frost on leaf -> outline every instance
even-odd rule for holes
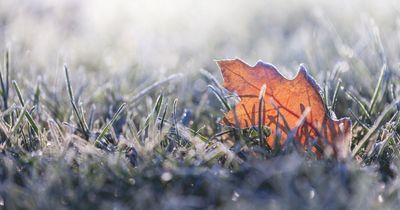
[[[241,100],[235,107],[226,114],[223,123],[231,126],[235,124],[235,115],[239,127],[243,128],[252,127],[258,127],[260,119],[262,124],[271,128],[271,134],[266,141],[272,148],[274,145],[274,140],[278,131],[281,137],[281,145],[291,135],[306,148],[310,148],[321,156],[320,152],[316,147],[324,149],[328,146],[333,149],[334,154],[339,157],[345,157],[349,151],[351,136],[351,122],[349,118],[333,119],[330,117],[325,109],[320,93],[320,87],[315,81],[307,72],[305,68],[301,66],[295,78],[291,80],[286,78],[273,66],[260,61],[254,66],[250,66],[239,59],[232,60],[223,60],[217,61],[222,73],[224,80],[224,86],[227,90],[237,93]],[[260,100],[259,98],[260,92],[264,92],[264,105],[259,109]],[[265,91],[261,91],[264,84],[266,87]]]

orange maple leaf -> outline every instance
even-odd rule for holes
[[[234,109],[229,111],[224,118],[223,122],[228,125],[234,125],[236,121],[241,128],[253,127],[258,127],[261,118],[261,125],[268,126],[271,130],[271,135],[266,139],[269,146],[273,147],[277,131],[281,136],[281,145],[285,141],[290,134],[307,149],[310,148],[320,156],[322,152],[311,145],[324,149],[328,146],[333,149],[333,153],[339,157],[344,157],[349,153],[351,137],[351,122],[349,118],[333,119],[326,112],[320,93],[321,89],[315,81],[307,72],[305,68],[301,66],[295,78],[291,80],[287,79],[273,66],[260,61],[254,66],[250,66],[239,59],[232,60],[223,60],[217,61],[222,73],[224,80],[224,87],[231,92],[236,92],[241,99]],[[264,101],[262,108],[259,110],[260,98],[261,95]]]

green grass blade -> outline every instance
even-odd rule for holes
[[[80,103],[79,106],[80,115],[82,120],[82,123],[86,131],[87,132],[91,131],[89,129],[88,123],[87,125],[86,119],[84,113],[84,111],[82,103]]]
[[[66,78],[66,83],[69,96],[71,105],[72,105],[74,113],[78,120],[78,124],[80,128],[85,136],[86,139],[90,138],[89,137],[89,130],[87,129],[87,125],[85,125],[83,118],[78,110],[77,105],[76,107],[74,95],[72,89],[71,83],[70,82],[69,71],[66,65],[64,65],[65,74]]]
[[[177,116],[177,105],[178,99],[175,99],[173,103],[173,118],[174,126],[176,134],[177,139],[180,140],[180,135],[178,127]]]
[[[6,110],[8,109],[8,105],[9,87],[9,77],[10,61],[9,50],[6,50],[4,58],[5,77],[5,79],[0,71],[0,82],[2,90],[2,95],[4,106],[4,110]]]
[[[12,126],[11,133],[13,133],[13,135],[21,123],[23,118],[25,115],[26,107],[24,106],[21,111],[18,117],[16,122],[13,127]]]
[[[33,118],[29,112],[25,111],[24,114],[25,112],[25,117],[26,117],[29,123],[33,129],[33,130],[38,137],[39,135],[39,129],[36,123],[33,119]]]
[[[16,81],[14,80],[13,79],[12,83],[14,87],[17,94],[18,98],[20,102],[23,107],[25,106],[25,102],[24,101],[19,87]]]
[[[379,94],[381,91],[384,78],[385,73],[387,69],[387,65],[385,64],[384,64],[381,69],[380,75],[372,97],[370,103],[370,105],[368,109],[369,113],[372,113],[375,105],[377,101]]]
[[[36,85],[34,96],[34,100],[33,102],[36,107],[39,107],[40,99],[41,90],[40,87],[40,83],[39,81]]]
[[[65,65],[64,64],[64,69],[66,78],[67,88],[70,99],[70,101],[75,102],[75,101],[71,85],[70,80],[68,67]]]
[[[104,138],[104,137],[109,131],[113,123],[117,120],[120,115],[124,110],[126,106],[126,103],[123,103],[118,109],[112,118],[105,126],[97,137],[96,139],[96,143],[97,142]]]
[[[347,90],[344,90],[344,91],[348,97],[349,97],[357,103],[361,110],[370,121],[371,119],[371,117],[369,112],[364,103],[360,101],[360,100]],[[344,89],[343,85],[342,88],[343,89]]]
[[[154,112],[155,120],[157,120],[157,118],[160,112],[163,101],[163,94],[160,94],[157,99],[156,102],[155,106],[154,107]]]
[[[230,105],[228,103],[225,99],[225,98],[221,96],[221,95],[214,86],[210,85],[208,85],[208,86],[214,94],[224,107],[227,111],[230,111],[231,109]]]
[[[368,141],[371,136],[375,132],[379,129],[379,126],[388,112],[395,108],[398,101],[393,103],[384,110],[379,116],[374,123],[374,124],[363,137],[360,141],[354,148],[352,151],[352,155],[353,157],[363,148],[364,144]]]
[[[332,108],[331,108],[334,112],[335,110],[335,109],[337,101],[338,94],[342,81],[343,80],[339,79],[336,85],[332,99],[331,105],[332,103]]]
[[[161,132],[164,125],[166,114],[168,109],[168,105],[166,104],[161,118],[159,128],[160,132]]]
[[[154,115],[154,122],[156,122],[161,109],[162,104],[163,100],[163,96],[164,95],[160,94],[157,99],[155,104],[152,110],[148,115],[145,120],[145,122],[142,129],[138,132],[139,135],[146,129],[149,127],[151,119]]]

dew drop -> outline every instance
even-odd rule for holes
[[[311,190],[310,193],[309,197],[310,195],[310,199],[313,199],[315,196],[315,191],[313,190]]]
[[[4,206],[4,200],[2,196],[0,196],[0,206]]]
[[[237,201],[240,196],[239,193],[238,194],[235,190],[232,196],[232,201]]]
[[[383,199],[382,195],[378,195],[378,199],[379,203],[383,203],[384,200]]]
[[[169,172],[164,172],[161,176],[161,180],[165,182],[166,182],[170,181],[173,177],[171,173]]]

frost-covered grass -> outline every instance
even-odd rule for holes
[[[315,1],[292,2],[252,1],[191,1],[177,0],[174,5],[159,1],[116,1],[112,4],[94,1],[36,1],[0,0],[0,56],[3,61],[0,67],[0,209],[290,209],[398,209],[400,205],[399,153],[400,127],[399,80],[400,31],[398,13],[400,6],[396,1],[337,1],[326,3]],[[330,159],[318,160],[291,147],[270,151],[256,145],[257,135],[223,126],[218,123],[226,111],[225,103],[232,105],[232,95],[221,88],[222,78],[213,59],[240,57],[251,64],[260,59],[274,64],[288,77],[294,75],[300,63],[304,64],[323,89],[322,96],[326,106],[339,117],[350,116],[353,122],[352,154],[344,161]]]

